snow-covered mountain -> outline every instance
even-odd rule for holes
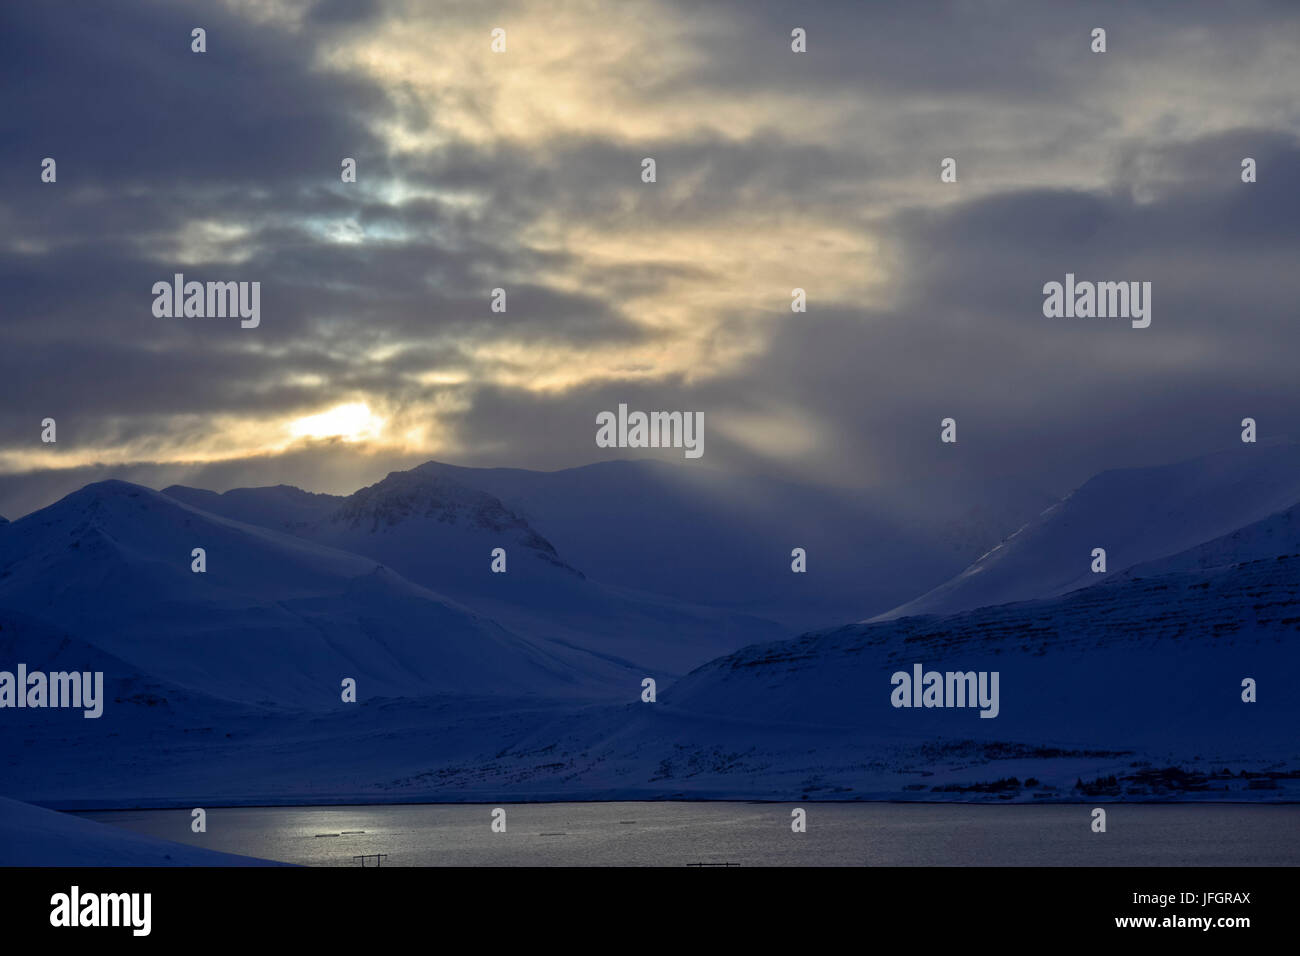
[[[1058,504],[1051,507],[949,581],[877,617],[882,620],[921,614],[941,614],[1060,594],[1099,583],[1106,576],[1092,571],[1093,548],[1105,549],[1108,576],[1143,562],[1171,555],[1257,521],[1300,502],[1300,444],[1281,442],[1255,445],[1248,444],[1194,460],[1164,466],[1106,471],[1094,477]]]
[[[327,517],[302,528],[301,533],[314,539],[348,544],[381,540],[405,563],[410,562],[411,551],[431,552],[436,549],[450,559],[437,563],[441,574],[480,589],[488,579],[482,572],[492,549],[484,550],[482,545],[493,542],[513,557],[515,566],[522,561],[531,573],[538,566],[581,580],[586,576],[560,558],[554,546],[496,497],[449,479],[435,468],[423,466],[408,471],[390,473],[385,479],[344,499]],[[398,539],[409,543],[409,547],[393,547]]]
[[[1077,745],[1153,743],[1198,746],[1236,742],[1241,750],[1300,747],[1294,733],[1300,714],[1300,586],[1300,547],[1293,539],[1290,553],[1209,568],[1127,577],[1051,599],[1008,604],[947,616],[925,616],[862,624],[748,648],[703,666],[665,692],[665,700],[683,711],[735,719],[761,719],[869,730],[873,735],[939,734],[985,738],[1017,738]],[[895,708],[890,702],[890,675],[917,663],[927,670],[1000,671],[1001,703],[996,719],[980,719],[976,710]],[[1241,702],[1241,679],[1252,676],[1270,691],[1252,706]]]
[[[676,756],[675,766],[708,768],[707,753],[735,754],[733,780],[763,778],[761,768],[804,769],[804,777],[831,791],[997,794],[996,781],[1031,776],[1051,787],[1038,796],[1081,796],[1070,781],[1117,776],[1109,796],[1152,797],[1230,791],[1235,799],[1300,784],[1300,536],[1295,512],[1100,585],[1048,599],[990,607],[951,616],[924,616],[855,625],[746,649],[705,665],[664,692],[665,709],[696,728],[715,726],[713,734],[690,733],[694,745]],[[976,707],[894,707],[892,674],[911,672],[917,663],[926,671],[999,673],[997,717],[986,720]],[[699,785],[715,786],[728,775],[715,769],[699,773]],[[1243,680],[1256,681],[1256,702],[1243,701]],[[1007,796],[1030,796],[1019,783],[1004,788]]]
[[[882,611],[950,577],[1051,503],[1050,496],[1013,483],[967,489],[937,480],[895,489],[850,493],[704,468],[644,460],[605,462],[551,472],[501,468],[465,468],[434,462],[400,473],[352,496],[345,521],[331,520],[346,499],[279,486],[214,493],[175,485],[163,492],[212,513],[350,547],[338,524],[352,525],[361,510],[391,508],[370,530],[386,529],[410,517],[433,517],[450,541],[455,527],[474,528],[473,507],[500,509],[548,543],[564,563],[605,586],[686,605],[704,606],[775,623],[785,635]],[[791,573],[791,550],[799,546],[807,553],[807,573]],[[473,493],[488,496],[480,505],[469,504]],[[476,571],[482,559],[474,549],[471,565]],[[447,582],[441,590],[461,598]],[[719,653],[737,646],[713,645]]]
[[[469,469],[437,464],[438,471],[507,500],[578,566],[607,583],[653,591],[692,602],[731,607],[779,621],[796,632],[883,610],[952,575],[1052,502],[1050,496],[1019,483],[975,487],[934,479],[912,483],[906,488],[879,488],[850,492],[774,479],[656,461],[610,461],[551,473],[512,469]],[[798,546],[807,552],[807,573],[791,575],[791,550]]]
[[[294,530],[318,521],[337,508],[344,500],[343,496],[307,492],[292,486],[282,485],[261,488],[236,488],[221,494],[207,490],[176,485],[163,489],[162,493],[207,512],[245,523],[290,533]]]
[[[8,527],[0,538],[0,660],[106,671],[113,718],[87,722],[76,713],[8,712],[0,755],[15,798],[86,805],[612,798],[1107,800],[1111,799],[1297,799],[1300,788],[1300,505],[1290,501],[1284,449],[1264,449],[1259,475],[1214,458],[1173,468],[1154,486],[1143,473],[1100,476],[1056,510],[1102,520],[1109,498],[1158,540],[1130,542],[1127,554],[1159,552],[1063,594],[960,611],[855,624],[734,648],[660,688],[656,703],[641,702],[640,672],[587,649],[664,646],[705,619],[668,598],[656,631],[649,597],[606,586],[518,508],[436,466],[397,474],[345,500],[303,503],[321,513],[295,517],[296,537],[236,522],[122,482],[95,485]],[[893,707],[891,675],[919,664],[924,671],[998,673],[997,717],[980,718],[980,707]],[[356,706],[335,706],[338,660],[362,670],[363,699]],[[428,614],[445,615],[447,641],[421,641],[439,628],[419,626]],[[497,543],[509,552],[509,573],[492,575],[489,551]],[[193,546],[208,548],[207,575],[188,570]],[[1061,528],[1048,527],[1036,540],[1065,541]],[[1256,681],[1256,702],[1241,699],[1246,679]],[[313,707],[319,681],[332,706]],[[454,603],[424,584],[448,584]]]
[[[1165,568],[1141,568],[1067,595],[958,613],[858,624],[752,646],[710,662],[664,690],[656,704],[642,703],[632,685],[619,703],[460,697],[367,701],[355,711],[301,718],[214,712],[198,701],[187,722],[185,707],[169,708],[143,732],[108,743],[78,719],[60,724],[61,751],[4,743],[20,798],[50,800],[95,793],[106,805],[214,799],[230,802],[398,801],[599,798],[926,799],[1005,800],[1207,799],[1272,800],[1300,798],[1300,536],[1294,511],[1172,557]],[[979,707],[894,708],[892,674],[923,670],[998,673],[997,718],[981,718]],[[1256,680],[1256,703],[1241,699],[1245,678]],[[29,713],[22,735],[37,735]]]
[[[451,478],[441,466],[430,464],[390,476],[341,500],[282,488],[248,489],[219,496],[173,487],[166,494],[232,516],[263,520],[314,543],[368,557],[416,583],[457,600],[517,634],[582,649],[623,666],[635,665],[661,680],[677,676],[707,660],[757,639],[770,639],[791,633],[775,621],[594,581],[499,498]],[[276,503],[287,498],[301,507],[284,521]],[[492,572],[494,550],[505,550],[505,573]],[[611,535],[627,540],[619,529],[608,529]]]
[[[780,636],[790,633],[776,622],[599,582],[566,560],[562,552],[495,496],[452,480],[435,467],[424,466],[396,474],[349,497],[330,517],[297,532],[315,542],[371,557],[416,582],[454,596],[517,633],[577,647],[642,666],[659,678],[677,676],[713,657],[749,643],[759,635]],[[505,552],[506,572],[492,572],[493,552],[500,547]]]
[[[1114,577],[1119,580],[1156,576],[1181,571],[1207,571],[1250,562],[1273,560],[1286,561],[1300,549],[1300,503],[1282,511],[1176,554],[1135,565]]]
[[[264,529],[213,516],[146,488],[115,480],[92,485],[12,524],[0,540],[0,608],[28,614],[121,661],[136,673],[229,701],[264,702],[270,706],[325,708],[339,705],[342,678],[355,678],[362,694],[383,696],[443,693],[597,694],[612,681],[630,679],[623,667],[583,651],[513,635],[498,624],[405,579],[372,560]],[[192,571],[194,548],[205,550],[206,572]]]

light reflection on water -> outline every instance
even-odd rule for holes
[[[385,866],[489,866],[684,865],[692,863],[733,863],[746,866],[773,865],[1295,865],[1300,862],[1300,805],[1107,805],[1107,834],[1091,832],[1091,805],[1018,806],[911,804],[801,804],[808,812],[807,833],[791,833],[791,804],[727,802],[617,802],[595,803],[506,804],[507,833],[491,832],[491,805],[462,805],[242,808],[207,808],[207,833],[191,833],[189,810],[87,812],[79,815],[149,835],[220,851],[314,866],[357,866],[356,855],[386,853]]]

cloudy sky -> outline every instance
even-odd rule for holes
[[[595,414],[618,406],[705,412],[705,464],[846,487],[905,484],[920,475],[1021,476],[1062,493],[1102,468],[1169,461],[1231,446],[1248,414],[1266,437],[1300,437],[1297,307],[1300,296],[1300,5],[1285,2],[1047,3],[498,2],[235,0],[190,3],[4,4],[0,165],[0,512],[12,518],[111,474],[159,487],[177,480],[216,488],[284,482],[340,493],[431,457],[460,464],[560,468],[634,453],[595,447]],[[1153,324],[1043,317],[1041,286],[1070,272],[1082,279],[1151,281]],[[151,286],[178,271],[193,279],[261,282],[261,322],[153,316]],[[958,419],[958,445],[939,444],[939,420]],[[791,288],[807,289],[808,313],[791,313]],[[44,417],[57,419],[57,445],[39,441]],[[357,159],[358,182],[340,182],[342,158]],[[1258,183],[1241,182],[1241,158],[1257,160]],[[942,158],[956,158],[958,182],[940,182]],[[490,311],[492,288],[507,289],[508,312]],[[207,53],[190,52],[192,28],[207,30]],[[1107,29],[1107,53],[1090,51],[1092,28]],[[57,183],[39,181],[44,157],[57,160]],[[642,158],[656,159],[657,183],[641,182]],[[793,28],[807,30],[807,53],[790,51]],[[490,49],[495,27],[506,30],[506,52]]]

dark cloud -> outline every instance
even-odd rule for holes
[[[1265,45],[1300,37],[1300,10],[1289,4],[791,4],[751,0],[700,7],[665,4],[657,19],[685,67],[591,74],[611,95],[632,89],[656,116],[644,138],[587,127],[490,138],[464,136],[450,116],[467,103],[490,121],[501,108],[482,84],[436,91],[432,107],[405,84],[323,67],[320,51],[407,15],[399,3],[310,4],[298,24],[249,20],[218,4],[9,5],[3,10],[0,219],[0,382],[0,454],[41,455],[36,472],[0,477],[0,512],[12,518],[95,477],[224,486],[289,482],[339,493],[451,449],[460,463],[555,468],[595,461],[594,414],[617,405],[705,411],[709,463],[854,487],[947,473],[985,481],[1030,479],[1062,492],[1102,468],[1189,456],[1233,442],[1240,417],[1253,415],[1267,434],[1300,434],[1294,367],[1300,113],[1287,103],[1294,72],[1257,87],[1251,65]],[[335,442],[206,465],[176,464],[224,417],[270,422],[315,412],[357,394],[403,409],[408,422],[436,424],[443,448],[397,452]],[[1041,286],[1072,271],[1081,278],[1152,281],[1153,327],[1043,318]],[[263,324],[254,334],[231,320],[155,320],[150,286],[178,270],[189,278],[261,281]],[[1199,48],[1215,51],[1221,100],[1190,110],[1182,86],[1199,80]],[[789,276],[820,266],[834,270],[804,316],[788,313]],[[87,447],[139,448],[139,464],[57,470]],[[764,274],[741,276],[725,253],[751,242],[776,251]],[[880,261],[815,244],[834,233],[880,249]],[[385,123],[430,140],[399,151],[377,131]],[[939,185],[937,159],[960,154],[960,185]],[[470,4],[446,9],[447,27],[487,15]],[[512,384],[571,372],[587,362],[569,387]],[[39,420],[58,418],[60,445],[40,448]],[[939,445],[939,418],[959,419],[959,446]],[[1109,29],[1106,58],[1087,53],[1088,30]],[[717,245],[685,257],[672,246],[681,235]],[[788,53],[792,26],[809,30],[809,54]],[[341,157],[358,159],[360,183],[338,182]],[[658,159],[660,183],[639,183],[641,157]],[[660,323],[646,303],[681,310],[688,322]],[[58,158],[58,185],[38,182],[42,157]],[[206,27],[209,53],[190,53],[189,29]],[[1259,182],[1240,183],[1241,157],[1258,160]],[[509,312],[490,313],[489,294],[507,288]],[[532,9],[520,3],[495,11],[509,24]],[[601,254],[614,235],[621,255]]]
[[[383,5],[377,0],[320,0],[311,7],[309,15],[313,22],[328,25],[353,25],[380,16]]]

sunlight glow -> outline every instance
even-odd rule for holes
[[[365,402],[354,402],[338,406],[321,413],[297,419],[288,425],[290,432],[294,438],[328,438],[339,437],[346,441],[357,441],[379,437],[385,421],[373,413]]]

